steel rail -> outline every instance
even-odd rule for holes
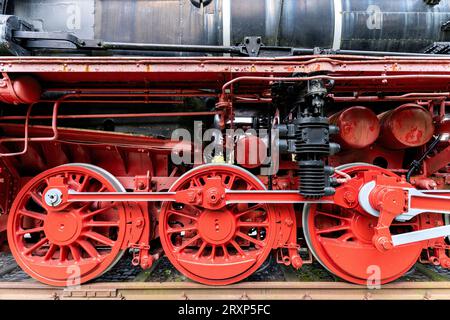
[[[38,299],[43,300],[82,299],[157,300],[266,300],[377,300],[431,300],[450,299],[450,282],[401,282],[384,285],[379,289],[371,289],[367,287],[341,282],[247,282],[226,286],[213,287],[190,282],[181,283],[177,282],[131,282],[109,283],[97,283],[84,285],[77,287],[53,287],[34,282],[0,282],[0,299]]]

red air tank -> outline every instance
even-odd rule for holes
[[[364,148],[374,143],[379,136],[380,128],[379,120],[374,112],[368,108],[360,106],[354,106],[339,112],[330,117],[329,121],[340,129],[336,139],[343,149],[359,149]]]
[[[38,81],[33,78],[29,76],[21,76],[13,80],[7,79],[0,79],[0,101],[5,103],[14,104],[28,104],[33,103],[38,101],[41,95],[41,87]]]
[[[383,113],[378,116],[380,120],[381,130],[379,141],[384,146],[391,149],[402,149],[422,146],[430,140],[434,132],[434,128],[432,116],[430,112],[422,106],[412,103],[408,103],[389,111]]]

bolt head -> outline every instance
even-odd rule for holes
[[[378,242],[381,246],[383,248],[387,250],[391,249],[392,247],[393,249],[393,245],[392,243],[389,239],[385,237],[381,237],[378,241]]]

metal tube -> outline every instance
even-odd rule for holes
[[[145,113],[123,114],[96,114],[74,115],[58,115],[57,118],[60,119],[81,119],[112,118],[126,118],[149,117],[172,117],[195,116],[209,116],[216,115],[220,113],[220,111],[207,111],[203,112],[184,112],[162,113]],[[22,120],[26,118],[25,116],[0,116],[0,120]],[[39,119],[51,119],[53,116],[33,116],[28,119],[36,120]]]
[[[273,77],[251,76],[244,76],[235,78],[229,81],[222,86],[222,94],[227,94],[226,89],[236,83],[242,81],[255,81],[268,82],[275,81],[296,82],[325,79],[326,80],[337,80],[335,81],[344,80],[377,80],[400,79],[450,79],[450,75],[424,74],[411,74],[409,75],[393,75],[371,76],[333,76],[323,75],[304,77],[299,78],[297,77]]]

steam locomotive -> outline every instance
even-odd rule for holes
[[[146,269],[165,255],[177,270],[195,281],[210,285],[225,285],[241,281],[260,269],[271,256],[278,263],[298,269],[315,260],[337,277],[356,284],[384,284],[400,278],[418,262],[449,268],[450,160],[450,56],[450,1],[413,0],[399,1],[373,0],[256,0],[252,1],[222,0],[48,0],[0,1],[0,133],[0,242],[5,250],[10,250],[20,267],[32,277],[48,285],[63,286],[84,283],[103,275],[118,262],[127,250],[133,255],[132,264]]]

